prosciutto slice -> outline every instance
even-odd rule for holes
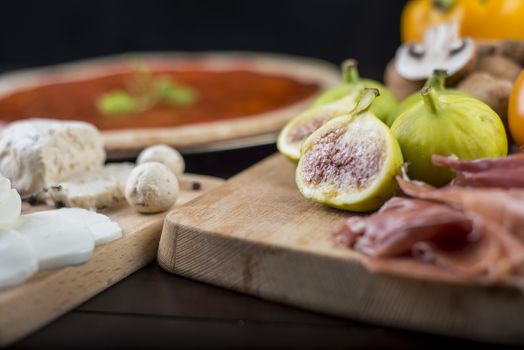
[[[496,225],[485,221],[479,217],[445,205],[423,200],[395,197],[386,203],[380,211],[368,217],[351,217],[340,221],[335,228],[334,235],[338,242],[369,256],[364,262],[371,270],[387,272],[439,280],[446,279],[446,274],[462,279],[472,280],[483,283],[493,283],[506,278],[512,271],[517,270],[524,261],[524,247],[507,232]]]
[[[343,220],[339,225],[336,237],[338,242],[347,246],[351,246],[367,255],[379,257],[388,257],[416,253],[412,247],[421,241],[436,240],[446,232],[453,232],[454,237],[448,236],[448,245],[464,245],[469,234],[473,232],[473,220],[464,213],[449,207],[426,201],[398,197],[394,197],[386,203],[378,213],[367,217],[354,216]]]
[[[515,188],[524,188],[524,153],[520,153],[500,158],[473,160],[475,161],[466,161],[460,160],[455,157],[446,157],[438,155],[433,155],[432,160],[435,165],[451,167],[458,173],[451,184],[459,186],[482,187]]]
[[[472,188],[451,186],[438,189],[421,182],[407,180],[400,177],[396,177],[402,191],[410,197],[444,203],[452,206],[456,208],[481,217],[485,220],[496,224],[506,231],[510,232],[522,242],[524,243],[524,189],[507,190],[492,188]]]
[[[517,284],[524,289],[524,153],[503,158],[463,161],[450,157],[433,156],[434,164],[452,167],[458,173],[453,185],[438,189],[422,182],[409,180],[406,175],[396,178],[401,190],[408,197],[395,197],[386,203],[379,212],[367,217],[351,217],[340,221],[333,232],[339,243],[360,252],[363,263],[370,270],[433,280],[454,280],[493,284],[498,283]]]

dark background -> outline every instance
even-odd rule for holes
[[[380,78],[386,62],[390,59],[399,43],[400,13],[406,0],[275,0],[253,1],[246,0],[126,1],[71,1],[4,1],[0,9],[0,68],[6,69],[49,64],[102,55],[131,51],[171,50],[177,51],[229,50],[276,52],[321,58],[338,64],[343,58],[353,57],[359,59],[362,75]]]

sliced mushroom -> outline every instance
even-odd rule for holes
[[[435,26],[426,31],[423,43],[410,43],[400,46],[396,53],[395,62],[395,68],[399,75],[405,79],[410,80],[424,80],[432,74],[433,70],[438,69],[443,69],[447,71],[449,75],[454,77],[461,76],[471,70],[474,66],[476,54],[475,45],[472,39],[468,38],[460,38],[458,34],[458,26],[456,22],[451,22]]]

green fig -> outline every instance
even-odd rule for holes
[[[311,200],[337,208],[359,212],[364,212],[377,209],[396,192],[397,186],[395,178],[400,172],[403,161],[401,150],[397,141],[387,126],[382,122],[370,111],[373,101],[378,94],[378,90],[367,88],[361,96],[357,105],[352,113],[331,119],[307,138],[302,145],[302,153],[296,169],[296,184],[303,196]]]
[[[461,95],[470,96],[470,95],[466,93],[459,90],[453,89],[445,89],[445,81],[447,77],[447,74],[445,70],[435,69],[433,73],[428,79],[425,83],[424,88],[431,87],[440,93],[451,94],[457,94]],[[419,102],[422,101],[422,97],[419,91],[417,91],[400,102],[394,112],[389,114],[388,118],[386,119],[386,123],[388,126],[392,126],[393,122],[405,111]]]
[[[296,116],[286,124],[280,133],[277,140],[277,148],[281,153],[290,159],[295,161],[299,159],[301,146],[304,140],[316,130],[332,118],[349,113],[355,108],[360,97],[365,89],[363,84],[356,84],[345,96],[330,103],[326,103],[315,107],[310,108]]]
[[[312,105],[313,107],[332,102],[346,95],[359,83],[363,83],[365,87],[378,89],[380,94],[372,104],[370,111],[374,113],[381,121],[385,122],[391,112],[395,112],[398,102],[391,92],[380,83],[376,81],[368,79],[361,79],[358,72],[357,65],[357,61],[353,59],[347,59],[342,64],[342,72],[344,83],[336,87],[327,90],[315,99]]]
[[[396,119],[391,128],[392,133],[398,140],[405,160],[408,164],[408,174],[411,178],[424,181],[436,186],[442,186],[452,180],[455,174],[451,169],[434,166],[431,160],[433,154],[448,156],[454,155],[460,159],[469,160],[484,158],[501,157],[507,155],[508,145],[505,130],[500,118],[490,107],[478,99],[465,95],[441,93],[429,86],[421,90],[422,100],[404,112]]]

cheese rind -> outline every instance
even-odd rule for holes
[[[78,121],[62,121],[43,119],[30,119],[11,123],[3,131],[0,138],[0,174],[10,179],[13,187],[23,194],[33,193],[39,191],[44,187],[52,185],[71,176],[102,167],[105,160],[105,154],[103,142],[100,133],[93,125]]]

